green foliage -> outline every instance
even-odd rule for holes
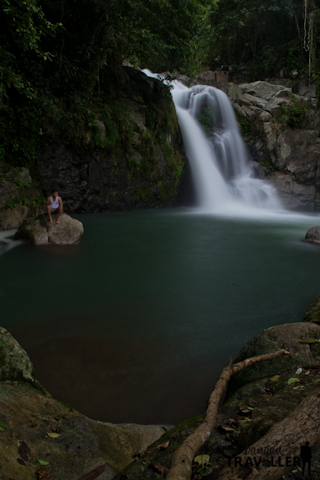
[[[231,66],[235,68],[244,67],[249,70],[252,76],[258,78],[263,75],[279,74],[282,69],[285,75],[297,68],[301,70],[308,65],[309,55],[304,49],[304,2],[300,0],[218,0],[208,3],[203,15],[203,21],[199,41],[201,60],[212,69],[225,69]],[[320,21],[320,10],[315,1],[311,0],[308,4],[308,12],[314,12],[315,31],[319,31]],[[318,49],[320,45],[320,35],[314,35],[314,44],[313,48]],[[313,73],[320,69],[316,67],[316,56],[313,52]]]
[[[211,107],[205,107],[202,112],[198,117],[198,120],[206,133],[209,133],[211,129],[212,129],[216,122],[216,118],[213,111]]]
[[[240,124],[242,131],[244,137],[246,137],[250,134],[251,130],[251,124],[249,120],[239,115],[237,115],[237,119],[239,124]]]
[[[304,103],[295,100],[293,104],[283,104],[282,107],[284,113],[280,119],[280,122],[292,128],[302,128],[305,118],[307,114],[307,109]]]
[[[5,207],[7,209],[14,209],[16,206],[16,204],[12,203],[7,203]]]
[[[37,196],[33,198],[33,206],[38,207],[36,206],[44,205],[46,202],[46,198],[44,197],[39,197]]]
[[[265,161],[261,161],[260,164],[265,167],[269,170],[271,171],[275,171],[275,169],[269,162]]]
[[[16,180],[12,181],[14,182],[11,182],[20,187],[30,187],[29,183],[25,182],[24,182],[20,179]]]
[[[25,198],[23,198],[19,200],[19,202],[21,205],[25,205],[29,206],[30,204],[29,200]]]

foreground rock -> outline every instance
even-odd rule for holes
[[[57,215],[52,215],[53,224],[49,224],[46,215],[41,215],[38,217],[24,222],[19,229],[14,238],[28,241],[36,245],[44,245],[48,244],[65,245],[77,244],[79,243],[84,232],[83,224],[78,220],[71,218],[68,214],[63,214],[60,218],[60,223],[56,225]]]
[[[309,229],[306,234],[305,239],[307,242],[316,244],[320,245],[320,226],[316,226]]]
[[[302,322],[312,322],[317,324],[320,325],[320,295],[318,295],[313,301],[309,307],[303,318]]]
[[[208,441],[198,454],[208,456],[202,465],[194,463],[192,478],[196,479],[205,478],[214,479],[216,470],[222,466],[234,462],[233,458],[247,449],[266,434],[272,426],[288,417],[295,409],[320,383],[320,326],[310,323],[298,323],[273,327],[262,332],[249,342],[241,351],[235,361],[240,361],[245,358],[275,351],[285,344],[292,354],[290,358],[286,356],[268,362],[257,364],[240,373],[231,381],[227,400],[220,410],[216,427]],[[187,436],[194,431],[201,421],[201,417],[197,417],[181,424],[165,434],[149,448],[150,454],[127,467],[118,478],[123,478],[124,473],[130,479],[159,479],[160,467],[169,468],[172,455],[176,449]],[[279,453],[272,452],[272,444],[269,452],[247,452],[248,458],[262,458],[267,461],[278,461]],[[320,445],[315,445],[312,450],[314,479],[320,472],[318,462],[320,458]],[[292,465],[286,478],[301,478],[301,471]],[[275,467],[272,479],[283,478],[283,473],[277,477],[277,471]],[[163,449],[158,446],[163,444],[168,446]],[[301,444],[309,439],[301,438]]]
[[[40,478],[72,479],[94,465],[102,461],[107,462],[107,469],[98,479],[104,480],[111,479],[133,460],[133,454],[145,448],[160,437],[165,432],[165,427],[128,424],[116,425],[92,420],[75,411],[70,407],[51,398],[35,378],[32,364],[26,353],[5,329],[0,328],[0,353],[1,357],[0,376],[0,447],[1,451],[0,476],[1,480],[34,480]]]

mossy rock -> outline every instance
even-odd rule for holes
[[[230,381],[227,395],[229,396],[234,393],[237,389],[250,382],[267,377],[296,368],[297,366],[308,367],[312,365],[320,366],[320,348],[317,341],[313,344],[307,343],[300,343],[302,339],[311,337],[315,339],[320,339],[320,327],[314,323],[297,323],[276,326],[265,330],[249,341],[240,351],[235,360],[235,363],[240,362],[248,358],[263,354],[272,353],[284,347],[290,351],[291,355],[287,355],[268,361],[258,363],[236,374]]]
[[[3,460],[0,465],[0,479],[13,479],[34,480],[39,477],[40,466],[38,459],[49,463],[43,467],[47,474],[52,474],[52,478],[71,479],[79,475],[91,467],[103,461],[107,463],[106,471],[98,478],[104,480],[110,480],[122,469],[132,462],[134,453],[145,448],[162,434],[165,429],[159,426],[149,426],[130,424],[115,425],[92,420],[60,402],[45,396],[35,389],[20,384],[16,385],[0,384],[0,425],[2,429],[0,433],[0,447]],[[25,457],[20,449],[22,442],[27,446],[29,453]],[[51,433],[57,433],[56,437],[51,437]]]
[[[0,382],[21,382],[26,383],[38,389],[42,392],[45,393],[44,389],[36,378],[33,365],[29,357],[25,351],[9,332],[4,328],[0,327]]]
[[[320,325],[320,295],[318,295],[313,301],[309,307],[303,318],[302,322],[311,322]]]

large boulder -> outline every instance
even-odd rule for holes
[[[83,225],[80,221],[73,218],[66,214],[63,214],[60,218],[60,223],[56,224],[57,215],[52,215],[53,224],[49,224],[48,219],[46,215],[41,215],[33,219],[25,221],[20,227],[15,236],[15,239],[20,239],[28,241],[36,245],[44,245],[48,244],[61,245],[65,245],[78,244],[80,241],[84,231]]]
[[[257,355],[271,353],[284,347],[290,351],[291,355],[282,357],[266,362],[261,362],[249,367],[232,377],[228,390],[229,394],[249,383],[265,377],[269,377],[298,367],[299,366],[306,368],[313,366],[320,369],[320,326],[313,323],[295,323],[281,325],[269,328],[263,331],[248,342],[240,351],[235,360],[236,363]],[[310,342],[305,343],[305,339],[311,339]]]
[[[106,470],[98,479],[109,480],[133,461],[134,454],[145,449],[166,431],[165,427],[150,425],[123,424],[119,425],[92,420],[76,411],[71,407],[51,398],[35,378],[32,362],[25,352],[7,330],[0,328],[0,446],[2,457],[0,464],[0,478],[4,480],[14,479],[33,480],[37,478],[49,478],[72,479],[96,464],[103,461],[107,463]]]
[[[307,242],[316,244],[320,245],[320,226],[316,226],[309,229],[306,234],[305,239]]]

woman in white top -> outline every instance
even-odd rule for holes
[[[52,195],[47,198],[46,206],[48,215],[49,217],[49,224],[52,224],[52,219],[51,214],[54,213],[58,213],[58,217],[56,223],[59,224],[61,215],[62,215],[63,211],[63,205],[61,197],[58,195],[58,191],[54,190],[53,192],[52,190]]]

